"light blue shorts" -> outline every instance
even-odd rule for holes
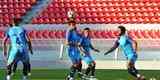
[[[137,55],[128,55],[127,59],[133,63],[135,63],[137,60]]]
[[[7,61],[7,65],[9,65],[13,63],[15,62],[13,61],[19,61],[20,60],[24,62],[30,61],[29,60],[29,56],[28,51],[24,50],[20,50],[15,48],[11,48],[13,49],[10,49],[9,54]]]
[[[83,59],[86,64],[92,64],[90,63],[94,62],[95,59],[90,55],[86,55],[82,57],[82,61]]]

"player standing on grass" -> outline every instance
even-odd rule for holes
[[[74,80],[74,76],[77,71],[81,74],[81,70],[82,66],[80,52],[79,48],[80,44],[81,36],[78,32],[76,26],[76,22],[73,20],[72,20],[68,22],[69,28],[66,34],[66,45],[69,46],[68,49],[68,55],[72,62],[71,70],[68,76],[67,75],[67,80]]]
[[[7,31],[5,35],[5,37],[3,43],[4,47],[3,45],[4,49],[4,56],[7,62],[7,73],[6,80],[11,80],[11,76],[13,64],[18,61],[19,61],[19,60],[23,62],[23,80],[27,80],[27,73],[29,66],[28,68],[29,64],[29,60],[28,49],[30,50],[31,54],[33,54],[31,44],[31,42],[29,38],[25,29],[19,26],[20,20],[21,19],[15,19],[14,17],[12,24],[8,30]],[[7,48],[6,43],[7,45],[7,40],[10,40],[10,46],[11,46],[8,52],[8,55],[7,52]]]
[[[144,76],[143,76],[139,74],[137,69],[135,67],[135,63],[137,59],[137,52],[136,54],[137,48],[137,42],[130,37],[126,34],[126,28],[123,26],[119,26],[118,28],[119,32],[119,36],[117,40],[115,42],[114,46],[103,55],[106,55],[113,51],[120,46],[120,47],[123,51],[128,61],[127,65],[128,71],[128,73],[135,77],[137,80],[145,80]]]
[[[91,42],[90,33],[90,29],[89,28],[85,28],[83,31],[83,34],[81,42],[81,49],[80,47],[81,51],[85,54],[84,55],[82,59],[88,64],[88,68],[86,69],[84,78],[86,78],[86,76],[88,76],[91,71],[91,76],[89,77],[93,80],[96,80],[95,74],[95,70],[96,64],[93,58],[90,53],[90,50],[93,50],[97,52],[101,52],[99,50],[94,48]]]

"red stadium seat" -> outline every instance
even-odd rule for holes
[[[36,2],[36,0],[1,0],[0,3],[0,12],[1,10],[0,15],[1,13],[5,16],[2,18],[5,18],[4,22],[3,20],[2,23],[4,25],[6,25],[11,23],[11,19],[15,17],[16,18],[20,18],[25,14],[28,9],[30,9],[34,2],[35,4]]]
[[[95,38],[103,38],[102,33],[101,35],[101,31],[97,31],[99,30],[95,31],[94,32]]]
[[[49,31],[47,30],[43,30],[42,33],[43,38],[45,39],[49,39]]]
[[[42,39],[43,38],[42,33],[41,29],[40,31],[39,29],[38,32],[37,30],[35,34],[37,39]]]
[[[4,32],[5,31],[0,31],[0,39],[3,39],[5,35]]]
[[[36,31],[32,30],[33,31],[29,31],[28,34],[31,39],[36,39]]]
[[[76,13],[77,19],[79,23],[160,23],[160,22],[157,17],[157,12],[159,12],[159,9],[157,1],[148,1],[150,0],[144,1],[138,1],[126,0],[128,1],[122,0],[123,1],[113,0],[105,1],[99,0],[93,1],[95,0],[85,0],[87,1],[79,0],[81,1],[59,0],[61,1],[56,0],[45,9],[42,13],[46,12],[50,14],[50,13],[54,13],[55,15],[55,17],[51,16],[53,15],[48,15],[47,19],[51,17],[55,19],[51,20],[52,23],[60,24],[65,22],[62,20],[67,17],[66,12],[67,14],[68,9],[73,9]],[[46,20],[40,24],[47,23],[49,22],[45,22]],[[45,16],[45,14],[41,14],[41,16]],[[58,16],[58,18],[60,17],[62,19],[57,19]],[[66,15],[62,15],[63,12]],[[41,18],[39,15],[37,18]],[[87,19],[88,17],[93,19]],[[62,16],[64,17],[61,17]],[[104,18],[101,18],[102,17]],[[151,17],[153,18],[150,18]]]
[[[65,31],[58,31],[60,30],[56,31],[55,36],[57,37],[55,38],[61,39],[65,37],[64,32]]]
[[[103,38],[107,39],[111,37],[108,36],[108,31],[102,31],[101,34],[103,37]]]
[[[50,39],[52,39],[56,38],[55,32],[56,33],[55,31],[49,31],[49,34],[48,35]]]

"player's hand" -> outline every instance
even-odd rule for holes
[[[33,51],[31,49],[30,53],[31,51],[31,55],[33,55]]]
[[[105,53],[103,54],[105,55],[110,54],[107,52]]]
[[[95,49],[93,50],[99,53],[100,51],[97,49]]]
[[[63,60],[63,58],[61,57],[58,59]]]

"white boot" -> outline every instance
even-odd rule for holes
[[[94,76],[90,76],[90,80],[99,80]]]
[[[31,73],[29,71],[28,76],[31,76]]]
[[[11,76],[9,75],[7,75],[6,78],[6,80],[11,80]]]
[[[74,80],[73,76],[72,78],[71,76],[69,80]]]
[[[28,77],[27,76],[23,76],[22,80],[28,80]]]

